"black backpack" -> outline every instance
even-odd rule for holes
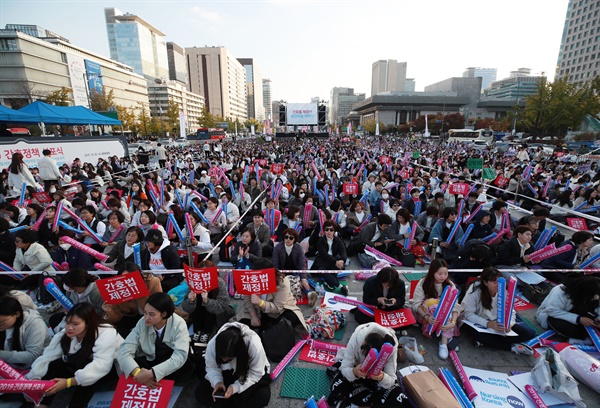
[[[62,281],[59,276],[52,276],[45,272],[38,276],[38,289],[36,299],[38,303],[44,305],[49,304],[55,301],[56,299],[52,294],[48,292],[44,283],[45,279],[49,278],[53,280],[57,287],[64,293]]]

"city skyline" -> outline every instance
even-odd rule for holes
[[[290,1],[174,2],[107,1],[56,2],[3,0],[0,4],[0,24],[3,29],[6,24],[37,24],[67,38],[76,45],[106,56],[110,56],[104,18],[104,7],[115,7],[124,12],[138,15],[166,34],[166,40],[183,47],[224,46],[236,56],[253,58],[275,85],[272,99],[293,102],[307,102],[316,95],[325,100],[333,87],[353,87],[357,93],[370,93],[372,63],[385,58],[408,62],[407,77],[415,78],[417,92],[428,85],[453,77],[460,77],[467,67],[476,66],[498,68],[497,80],[507,77],[511,71],[521,67],[532,68],[532,74],[543,72],[553,80],[569,0],[487,2],[484,8],[479,1],[458,0],[450,4],[435,0],[430,2],[427,8],[408,2],[372,1],[366,9],[364,3],[352,1],[297,2]],[[397,20],[386,22],[383,16],[398,16]],[[370,21],[376,29],[369,35]]]

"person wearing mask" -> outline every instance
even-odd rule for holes
[[[42,151],[43,157],[38,160],[39,177],[43,180],[44,184],[44,191],[49,192],[52,185],[59,186],[59,180],[62,180],[62,175],[55,160],[51,158],[52,153],[50,149],[45,149]]]
[[[313,270],[330,270],[336,273],[331,273],[319,274],[319,276],[330,289],[339,289],[342,296],[347,296],[348,292],[347,286],[341,284],[337,276],[338,271],[342,271],[345,267],[347,256],[345,244],[335,233],[336,224],[333,221],[329,220],[323,223],[324,236],[318,239],[316,247],[318,254],[311,268]]]
[[[148,250],[145,257],[142,257],[142,270],[152,270],[161,271],[173,269],[181,269],[181,262],[176,249],[168,240],[164,239],[161,232],[157,230],[150,229],[147,234],[144,241]],[[183,276],[180,272],[176,274],[162,274],[157,277],[161,280],[162,289],[165,293],[177,286],[183,280]]]
[[[64,262],[68,263],[70,268],[80,267],[89,270],[94,270],[91,258],[88,254],[73,246],[63,241],[62,237],[67,237],[75,239],[75,233],[68,230],[60,230],[58,234],[58,239],[59,247],[51,252],[52,259],[60,265]]]
[[[69,408],[86,408],[91,399],[96,391],[95,384],[105,379],[116,378],[116,372],[113,367],[117,351],[122,341],[116,330],[110,325],[102,324],[99,317],[90,304],[86,303],[79,303],[69,310],[66,317],[66,324],[65,329],[55,335],[49,345],[40,357],[36,359],[26,377],[31,380],[46,380],[56,382],[53,386],[45,392],[45,396],[40,407],[46,407],[50,406],[55,395],[67,388],[76,387],[69,403]]]
[[[203,406],[212,407],[233,408],[243,406],[247,408],[259,408],[266,407],[269,403],[271,395],[270,384],[270,365],[260,338],[257,334],[246,325],[236,322],[231,322],[221,327],[216,336],[211,339],[206,350],[205,364],[206,372],[197,388],[195,393],[197,401]]]
[[[405,289],[404,284],[400,281],[398,273],[393,267],[384,267],[376,275],[371,277],[366,280],[363,286],[363,302],[379,309],[388,311],[392,310],[403,309],[405,302]],[[374,321],[374,318],[370,317],[359,311],[357,308],[353,309],[355,318],[358,324],[363,324]]]

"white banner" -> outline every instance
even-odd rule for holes
[[[67,60],[71,85],[75,106],[83,106],[89,108],[88,95],[85,80],[86,71],[83,58],[79,56],[67,53]]]
[[[181,138],[185,138],[187,135],[187,131],[185,123],[185,116],[183,112],[181,112],[180,111],[179,116],[180,133],[179,136]]]
[[[43,157],[42,152],[45,148],[52,151],[52,158],[56,161],[59,166],[66,163],[70,165],[78,157],[83,163],[88,162],[96,166],[99,158],[109,161],[109,157],[116,155],[119,159],[127,155],[126,150],[120,139],[114,138],[104,138],[98,137],[93,140],[76,137],[65,137],[61,138],[35,138],[36,140],[26,141],[20,138],[17,142],[7,141],[0,141],[0,168],[6,168],[10,166],[12,155],[17,152],[23,153],[25,164],[30,168],[38,166],[38,160]]]
[[[286,108],[287,120],[287,125],[318,125],[318,109],[316,103],[307,103],[303,104],[293,103],[288,103]]]

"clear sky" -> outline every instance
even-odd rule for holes
[[[420,91],[427,85],[455,76],[461,76],[466,67],[497,68],[497,79],[507,77],[510,71],[522,67],[531,68],[533,74],[544,72],[553,79],[568,4],[568,0],[431,0],[358,1],[344,0],[291,1],[267,0],[168,1],[21,0],[0,0],[0,26],[7,24],[37,24],[67,38],[74,44],[103,55],[109,56],[104,14],[104,7],[113,7],[139,16],[166,34],[166,39],[184,47],[203,46],[224,46],[237,58],[254,58],[266,78],[272,79],[273,98],[294,102],[309,102],[312,96],[328,100],[332,86],[351,87],[370,96],[372,63],[381,59],[394,59],[408,62],[407,77],[416,79],[416,90]]]

